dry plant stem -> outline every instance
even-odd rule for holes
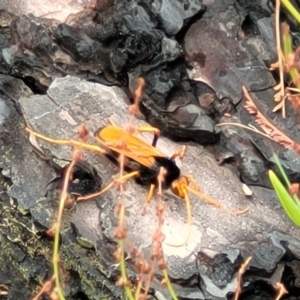
[[[285,108],[285,100],[284,81],[284,77],[283,73],[284,69],[284,60],[282,52],[281,42],[280,27],[280,0],[276,0],[275,13],[275,20],[276,42],[276,46],[278,58],[278,60],[276,63],[272,64],[270,69],[272,70],[276,68],[279,68],[280,83],[274,88],[276,91],[279,90],[275,95],[275,100],[276,102],[280,102],[273,110],[274,112],[280,109],[282,109],[282,115],[284,119],[286,115]]]
[[[166,169],[165,171],[161,166],[160,171],[158,177],[158,190],[157,197],[158,203],[157,208],[158,226],[157,231],[153,238],[154,242],[154,253],[159,253],[159,254],[156,258],[159,263],[159,267],[162,271],[163,275],[164,278],[163,283],[167,285],[167,288],[171,296],[171,299],[176,300],[178,299],[169,279],[169,277],[167,271],[167,265],[165,261],[163,251],[162,244],[165,238],[165,237],[162,232],[162,227],[164,222],[164,218],[163,213],[164,213],[163,202],[163,192],[162,185],[166,173]],[[150,284],[149,287],[150,289]]]
[[[158,227],[153,237],[153,250],[151,259],[153,260],[150,269],[145,262],[141,261],[139,271],[140,271],[138,283],[135,295],[135,299],[146,299],[151,283],[153,279],[155,270],[158,263],[164,268],[164,276],[168,281],[168,288],[172,298],[176,300],[177,298],[168,279],[166,269],[166,265],[163,256],[162,243],[164,239],[164,235],[162,234],[163,216],[162,189],[162,183],[164,179],[165,174],[165,170],[161,167],[158,177],[158,191],[157,196],[158,200],[157,209],[158,223]],[[136,131],[149,131],[154,132],[153,128],[146,127],[134,128],[132,124],[133,124],[133,119],[139,109],[139,103],[145,83],[144,79],[140,78],[138,80],[138,86],[134,93],[134,104],[129,108],[129,112],[131,116],[129,123],[126,130],[129,134]],[[144,287],[143,286],[144,278],[146,274],[147,278],[147,281]],[[156,130],[156,134],[159,134],[159,130]],[[126,136],[123,141],[126,143]],[[143,293],[141,291],[143,287]],[[150,192],[151,196],[153,194]],[[124,161],[121,162],[124,164]],[[121,165],[121,169],[123,168]],[[148,195],[149,198],[149,192]]]
[[[300,145],[298,144],[274,126],[271,122],[267,120],[264,116],[258,109],[245,87],[243,85],[243,90],[245,97],[247,100],[245,106],[245,107],[249,113],[255,116],[255,121],[272,139],[288,149],[293,149],[298,153],[300,153]]]
[[[57,225],[55,229],[54,245],[53,252],[53,264],[55,283],[56,288],[56,292],[60,300],[64,300],[65,299],[61,288],[59,274],[59,249],[60,227],[64,208],[68,195],[68,184],[69,184],[73,169],[77,161],[78,154],[79,154],[78,150],[75,150],[73,154],[73,158],[71,163],[68,167],[65,175],[62,192],[60,197],[58,214],[57,219]]]
[[[118,231],[119,230],[121,234],[118,238],[118,245],[120,253],[119,259],[120,265],[121,279],[121,283],[123,286],[126,294],[129,300],[134,300],[134,297],[130,288],[128,284],[128,281],[126,269],[124,253],[124,241],[126,237],[126,231],[124,223],[125,210],[125,206],[124,201],[125,203],[124,190],[124,186],[122,181],[120,181],[119,185],[120,189],[121,201],[118,206],[119,206],[119,214],[118,212],[119,220],[118,227],[116,231]],[[124,155],[121,148],[119,160],[120,164],[120,177],[121,179],[124,175]],[[117,235],[119,234],[118,232]]]
[[[292,38],[290,34],[289,26],[285,21],[282,25],[282,36],[284,51],[284,58],[285,62],[284,71],[289,74],[292,81],[296,87],[299,86],[299,72],[298,74],[299,65],[298,61],[299,61],[300,48],[298,47],[294,52],[293,49],[293,42]],[[285,98],[288,98],[287,92]]]
[[[149,274],[147,282],[145,289],[145,294],[147,294],[149,290],[152,279],[153,278],[155,269],[157,264],[163,257],[162,247],[162,243],[164,239],[164,235],[162,233],[162,228],[164,220],[163,217],[163,211],[164,211],[162,199],[163,195],[162,188],[162,182],[164,181],[164,177],[166,172],[161,166],[158,177],[158,181],[157,202],[157,212],[156,214],[158,218],[158,226],[154,235],[153,236],[153,250],[151,259],[153,260],[153,261]]]
[[[236,290],[234,296],[234,300],[238,300],[238,298],[242,290],[242,275],[245,273],[246,269],[252,258],[253,257],[248,257],[244,263],[243,263],[238,272],[237,281],[237,285]]]
[[[122,281],[122,285],[124,286],[125,293],[129,300],[135,300],[135,299],[129,286],[128,287],[128,282],[126,270],[124,254],[124,239],[120,239],[118,242],[119,249],[122,249],[120,259],[120,268]]]
[[[39,300],[41,296],[45,293],[49,292],[52,288],[53,283],[55,278],[53,275],[51,279],[46,281],[43,285],[39,292],[38,293],[32,300]]]
[[[133,124],[134,116],[138,111],[138,105],[142,92],[145,82],[141,77],[138,81],[138,86],[134,93],[134,103],[129,109],[130,118],[127,127],[126,131],[127,133],[120,142],[119,146],[120,150],[119,152],[120,154],[119,159],[120,169],[119,178],[115,182],[119,183],[121,197],[121,201],[119,205],[118,204],[119,210],[118,215],[119,219],[118,228],[116,232],[119,230],[125,234],[116,234],[116,237],[120,240],[118,241],[119,247],[119,256],[121,276],[121,283],[125,290],[126,295],[130,300],[142,298],[143,296],[141,293],[142,285],[143,273],[141,273],[135,295],[134,297],[128,283],[124,254],[124,244],[126,237],[126,231],[124,222],[125,208],[125,203],[123,181],[128,178],[124,174],[124,159],[125,159],[123,151],[127,138],[131,133],[135,131],[132,124]]]
[[[67,190],[68,188],[68,183],[70,180],[72,173],[72,171],[76,163],[76,155],[75,153],[74,158],[69,166],[65,175],[63,187],[60,198],[58,214],[56,224],[52,227],[54,230],[54,237],[53,256],[52,261],[54,274],[52,278],[44,284],[42,288],[39,292],[32,300],[38,300],[44,293],[49,291],[52,286],[53,281],[55,281],[55,285],[56,287],[52,294],[51,298],[54,298],[53,293],[58,296],[59,300],[65,300],[60,284],[59,275],[59,254],[58,256],[59,248],[59,241],[60,227],[64,206],[68,196]]]
[[[177,296],[173,288],[169,279],[168,272],[167,274],[167,269],[163,269],[162,271],[164,278],[164,282],[166,285],[170,294],[171,298],[171,299],[176,300],[178,300]]]
[[[141,98],[145,84],[145,80],[144,79],[140,77],[137,81],[137,87],[134,92],[133,99],[134,97],[134,101],[133,105],[129,106],[128,110],[130,115],[130,118],[127,126],[127,130],[128,134],[132,133],[133,129],[133,127],[132,125],[134,120],[134,116],[138,113],[139,109],[139,102]]]
[[[279,282],[277,282],[276,285],[276,287],[275,287],[278,291],[278,295],[277,295],[275,300],[280,300],[280,298],[284,295],[288,293],[288,292],[285,288],[283,284]]]
[[[141,295],[142,286],[143,282],[143,278],[141,275],[138,280],[138,282],[135,294],[135,299],[139,299],[142,298]]]
[[[258,134],[267,138],[271,140],[275,140],[269,136],[269,135],[259,131],[259,130],[254,129],[249,126],[244,125],[239,123],[229,122],[225,122],[217,124],[218,127],[227,126],[234,126],[243,128]]]

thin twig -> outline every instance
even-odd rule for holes
[[[245,273],[246,269],[250,262],[252,258],[253,257],[248,257],[245,261],[240,268],[238,272],[237,281],[237,285],[236,290],[234,296],[234,300],[238,300],[238,298],[242,290],[242,275]]]

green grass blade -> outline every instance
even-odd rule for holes
[[[285,182],[286,186],[290,186],[291,185],[289,180],[285,172],[277,155],[275,154],[273,154],[273,157],[276,164],[280,173],[280,174]]]
[[[300,227],[300,208],[286,189],[272,170],[269,170],[269,177],[272,184],[279,200],[286,213],[293,222],[299,227]]]
[[[286,186],[290,187],[291,185],[290,181],[289,181],[288,177],[285,172],[277,155],[275,154],[273,154],[274,159],[280,173],[282,177],[285,182]],[[300,202],[298,197],[296,196],[298,195],[291,195],[291,196],[294,200],[294,201],[298,206],[300,210]]]
[[[281,0],[281,2],[286,8],[290,13],[298,22],[299,24],[300,22],[300,15],[296,8],[293,6],[289,0]]]

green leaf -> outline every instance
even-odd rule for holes
[[[290,13],[298,22],[299,24],[300,22],[300,15],[298,11],[292,4],[290,0],[281,0],[281,2],[287,9]]]
[[[281,182],[272,170],[269,170],[269,177],[275,191],[279,200],[280,200],[281,204],[289,218],[299,227],[300,227],[300,209],[299,204],[295,202],[293,198],[288,192]]]

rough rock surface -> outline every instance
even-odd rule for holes
[[[195,257],[190,255],[206,248],[223,254],[225,249],[230,252],[235,251],[240,251],[241,256],[245,258],[251,255],[255,257],[250,265],[272,271],[285,252],[269,238],[275,235],[274,231],[281,231],[295,237],[300,237],[300,230],[295,228],[288,222],[282,218],[282,212],[272,192],[255,190],[255,197],[249,201],[243,193],[241,183],[229,170],[221,167],[215,162],[214,158],[200,147],[193,144],[188,144],[188,150],[181,163],[181,169],[183,173],[191,173],[205,193],[217,199],[230,209],[241,209],[249,205],[250,210],[243,216],[233,216],[224,211],[206,204],[196,197],[191,196],[193,211],[193,223],[191,237],[186,246],[178,248],[168,246],[167,242],[181,241],[184,237],[186,217],[185,207],[184,203],[166,191],[165,212],[166,216],[163,231],[166,236],[164,250],[169,269],[169,273],[172,278],[189,278],[196,270]],[[76,127],[83,122],[88,126],[91,132],[107,124],[107,119],[111,118],[118,125],[122,126],[129,120],[126,111],[126,96],[119,88],[102,86],[98,84],[85,82],[73,77],[67,77],[55,80],[48,90],[48,95],[35,95],[20,99],[22,110],[28,125],[47,136],[72,139],[76,139]],[[151,202],[144,217],[141,213],[147,190],[130,181],[127,186],[126,193],[126,221],[130,240],[146,253],[151,253],[151,237],[156,227],[155,206],[155,201]],[[79,223],[78,227],[99,228],[99,220],[96,215],[100,218],[103,233],[108,239],[113,240],[113,232],[117,222],[114,216],[114,212],[117,196],[113,190],[98,199],[92,215],[88,213],[89,223],[83,224]],[[102,157],[95,153],[86,153],[85,160],[94,166],[104,183],[108,183],[116,170],[108,165],[104,165]],[[57,159],[62,160],[70,159],[70,147],[57,146],[38,141],[38,143]],[[158,147],[162,152],[171,155],[178,145],[167,139],[163,138],[159,140]],[[208,289],[209,292],[219,297],[224,297],[229,291],[233,291],[235,283],[218,292]],[[81,203],[75,207],[82,214],[92,203]],[[178,295],[188,295],[183,287],[178,288]],[[77,227],[78,220],[74,216],[72,220],[73,226]],[[93,242],[99,243],[99,238],[92,237]],[[145,136],[147,141],[151,142],[151,136]],[[94,226],[90,222],[96,222]],[[271,251],[270,255],[265,253]]]
[[[44,231],[53,224],[58,204],[60,182],[71,156],[70,147],[57,146],[28,138],[24,131],[25,123],[38,131],[51,137],[76,139],[76,127],[84,122],[90,128],[90,142],[94,144],[93,133],[98,127],[107,125],[107,118],[111,118],[122,127],[128,120],[127,107],[138,76],[145,77],[146,86],[141,102],[141,110],[148,122],[159,127],[164,135],[176,139],[177,143],[164,138],[159,140],[158,149],[170,156],[184,140],[189,147],[183,160],[177,162],[183,173],[192,173],[203,191],[231,209],[250,207],[249,213],[238,217],[205,203],[191,195],[193,224],[191,237],[184,247],[176,248],[168,246],[166,242],[183,240],[186,228],[186,215],[184,203],[168,191],[165,192],[165,221],[163,229],[166,236],[164,247],[170,277],[178,295],[186,299],[226,299],[235,290],[237,270],[244,259],[251,255],[250,269],[245,273],[242,297],[246,299],[275,299],[275,283],[281,280],[290,291],[286,299],[294,300],[300,288],[299,279],[300,238],[299,229],[294,228],[281,209],[270,187],[266,172],[272,165],[272,151],[280,153],[291,179],[298,182],[300,174],[298,156],[274,143],[237,127],[217,127],[217,123],[227,121],[253,123],[253,119],[245,110],[241,89],[243,85],[247,87],[261,111],[289,135],[299,141],[298,114],[287,104],[288,120],[272,112],[274,105],[273,97],[276,78],[267,68],[276,59],[273,30],[273,11],[268,1],[205,1],[192,0],[181,3],[166,0],[162,1],[59,1],[10,1],[3,0],[0,4],[0,183],[1,190],[0,227],[0,290],[9,299],[30,298],[51,273],[49,257],[52,242],[44,237]],[[115,208],[119,192],[112,189],[103,196],[65,211],[62,235],[61,253],[64,269],[70,271],[65,278],[65,296],[71,299],[123,298],[123,291],[115,286],[120,271],[112,255],[117,247],[112,233],[116,225]],[[148,190],[129,180],[126,192],[126,223],[130,239],[150,258],[153,231],[157,225],[154,200],[150,203],[144,217],[140,213]],[[119,170],[111,162],[96,153],[85,152],[85,162],[77,166],[75,180],[70,183],[70,192],[79,193],[84,189],[93,190],[108,183]],[[151,291],[156,297],[170,299],[166,290],[159,282],[162,276],[156,272]],[[295,45],[299,45],[298,27],[283,12],[282,16],[291,26]],[[244,195],[240,179],[248,184],[254,184],[252,197],[248,198]],[[133,277],[137,273],[128,259],[128,274]],[[215,145],[204,147],[189,141]],[[141,136],[150,142],[152,137],[146,134]]]

